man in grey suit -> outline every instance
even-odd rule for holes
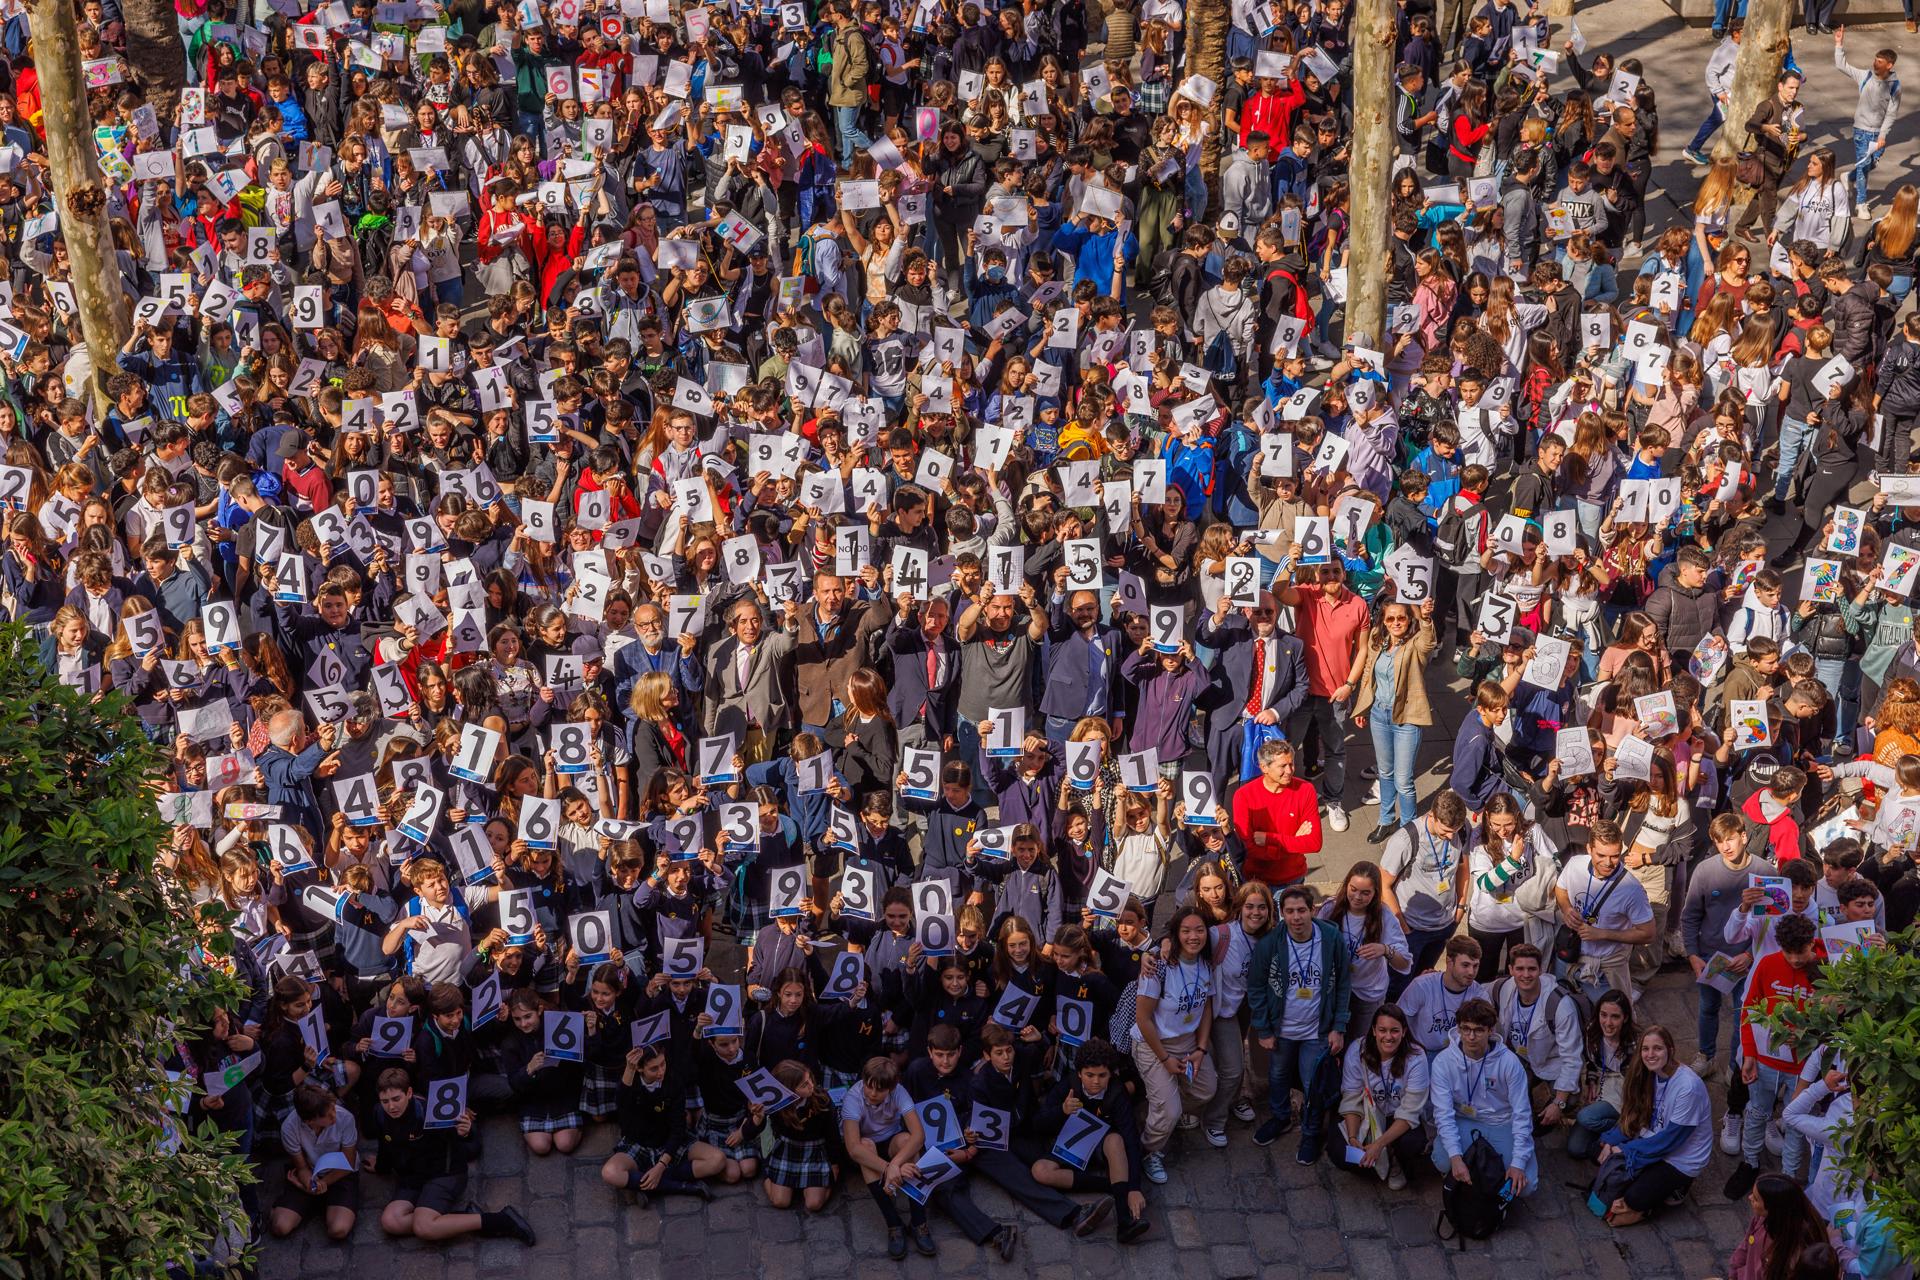
[[[737,600],[727,612],[728,637],[714,644],[705,668],[704,736],[735,734],[748,764],[769,760],[777,745],[776,739],[793,724],[795,636],[788,630],[767,630],[764,607],[756,598]]]

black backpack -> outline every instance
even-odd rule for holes
[[[1490,517],[1485,501],[1476,502],[1461,510],[1452,510],[1453,504],[1449,501],[1449,509],[1438,523],[1434,543],[1441,563],[1450,569],[1457,571],[1464,565],[1477,562],[1481,550],[1475,520],[1482,515]]]
[[[1490,1237],[1505,1223],[1512,1196],[1502,1190],[1506,1181],[1506,1162],[1483,1135],[1477,1133],[1462,1157],[1468,1169],[1469,1181],[1458,1182],[1450,1174],[1443,1182],[1441,1211],[1436,1226],[1436,1235],[1444,1242],[1453,1239],[1464,1252],[1466,1240],[1484,1240]]]
[[[1180,255],[1177,248],[1161,249],[1156,255],[1149,274],[1148,292],[1157,305],[1177,306],[1174,290],[1174,266]]]

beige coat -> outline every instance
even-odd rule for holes
[[[1394,703],[1391,716],[1395,724],[1430,726],[1434,721],[1423,669],[1437,651],[1437,637],[1431,619],[1416,613],[1417,625],[1414,636],[1396,652],[1394,671]],[[1348,680],[1355,689],[1351,713],[1357,717],[1365,715],[1373,704],[1375,694],[1374,665],[1382,649],[1374,643],[1374,630],[1370,627],[1363,635]]]

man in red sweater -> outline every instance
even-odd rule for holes
[[[1799,914],[1780,918],[1772,931],[1780,950],[1766,955],[1754,963],[1741,1015],[1742,1076],[1750,1089],[1742,1120],[1742,1158],[1724,1190],[1728,1199],[1743,1199],[1756,1181],[1764,1154],[1766,1130],[1777,1105],[1787,1103],[1794,1094],[1806,1055],[1762,1025],[1761,1016],[1787,1006],[1802,1007],[1814,992],[1817,929],[1813,921]],[[1809,1151],[1805,1137],[1789,1131],[1782,1157],[1784,1173],[1793,1178],[1804,1178]]]
[[[1261,879],[1275,889],[1305,880],[1308,855],[1322,850],[1322,836],[1316,791],[1311,784],[1294,776],[1295,754],[1291,744],[1276,739],[1262,745],[1257,755],[1261,776],[1241,786],[1234,794],[1232,813],[1235,828],[1245,850],[1244,877]]]

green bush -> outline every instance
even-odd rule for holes
[[[38,643],[23,627],[0,627],[0,938],[0,1185],[0,1277],[155,1277],[217,1239],[236,1214],[236,1190],[249,1173],[226,1135],[187,1133],[170,1152],[161,1146],[170,1083],[160,1060],[178,1035],[208,1026],[215,1006],[239,1007],[241,996],[231,980],[190,972],[195,919],[162,889],[154,864],[169,835],[153,797],[168,762],[118,695],[92,700],[62,685],[38,663]]]
[[[1855,1111],[1845,1136],[1843,1167],[1870,1188],[1876,1211],[1885,1220],[1903,1257],[1920,1257],[1920,953],[1916,953],[1915,932],[1891,938],[1892,945],[1853,952],[1839,962],[1820,966],[1813,997],[1804,1009],[1780,1008],[1766,1022],[1804,1051],[1820,1045],[1836,1050],[1848,1070]]]

